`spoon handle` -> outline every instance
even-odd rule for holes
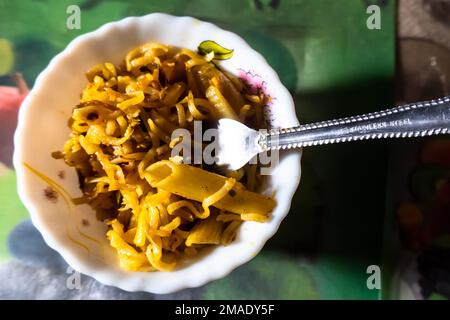
[[[389,138],[420,137],[447,133],[450,128],[450,96],[439,99],[409,104],[378,112],[368,114],[302,125],[297,127],[270,130],[267,134],[263,135],[259,142],[263,150],[276,149],[288,149],[306,146],[328,144],[359,140]]]

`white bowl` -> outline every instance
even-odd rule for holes
[[[265,81],[267,92],[275,98],[271,107],[271,122],[274,127],[288,127],[298,125],[292,98],[275,73],[262,56],[255,51],[241,38],[212,24],[189,17],[177,17],[157,13],[140,17],[132,17],[104,25],[97,30],[79,37],[72,41],[63,52],[53,58],[46,69],[39,75],[33,88],[21,107],[15,139],[14,165],[17,173],[18,191],[22,201],[30,213],[34,225],[39,229],[48,245],[60,253],[71,267],[105,284],[115,286],[128,291],[144,291],[161,294],[170,293],[181,289],[200,286],[212,280],[224,277],[234,269],[255,257],[269,238],[277,231],[280,223],[289,211],[291,200],[300,180],[300,152],[283,154],[278,165],[269,179],[269,185],[275,191],[277,205],[269,223],[244,222],[235,241],[229,246],[216,248],[196,262],[171,272],[128,272],[120,269],[115,251],[109,245],[105,236],[106,226],[101,222],[96,221],[94,211],[87,205],[73,206],[67,198],[81,195],[75,170],[66,166],[62,160],[53,160],[51,153],[61,149],[69,134],[67,123],[86,83],[84,72],[95,63],[110,61],[116,64],[123,59],[128,50],[146,42],[154,41],[195,50],[202,40],[214,40],[225,47],[234,49],[234,57],[221,63],[222,68],[235,74],[248,70]],[[59,195],[56,201],[50,201],[43,191],[50,186],[44,176],[48,177]],[[60,172],[66,172],[63,179]]]

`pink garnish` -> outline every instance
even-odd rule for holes
[[[257,74],[251,71],[246,71],[240,68],[238,76],[245,84],[247,93],[253,95],[261,94],[262,92],[265,98],[265,102],[269,105],[271,104],[273,97],[269,94],[266,86],[266,82]]]

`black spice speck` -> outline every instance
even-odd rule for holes
[[[58,194],[52,187],[48,187],[44,189],[44,195],[46,198],[47,199],[52,202],[57,202],[58,198]]]
[[[65,177],[65,172],[62,170],[58,172],[58,177],[63,180]]]
[[[99,117],[98,113],[94,112],[90,112],[87,116],[87,118],[86,116],[87,120],[93,121],[98,119]]]

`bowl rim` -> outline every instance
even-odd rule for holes
[[[46,81],[47,76],[51,75],[56,66],[66,59],[70,53],[84,42],[94,38],[103,36],[111,29],[117,27],[124,27],[128,24],[138,24],[141,20],[162,18],[177,19],[187,19],[197,23],[201,23],[228,35],[241,47],[249,51],[259,59],[256,64],[265,64],[265,71],[269,73],[272,80],[277,81],[279,89],[284,91],[283,94],[290,102],[284,107],[289,108],[288,112],[294,117],[294,121],[298,122],[293,99],[289,92],[282,83],[278,75],[268,63],[265,58],[238,35],[232,32],[223,29],[209,22],[202,21],[190,16],[176,16],[163,13],[152,13],[142,16],[130,16],[117,21],[109,22],[90,32],[81,35],[73,39],[64,50],[51,59],[48,65],[38,76],[32,89],[23,102],[19,110],[18,123],[14,136],[14,146],[13,163],[16,173],[18,195],[30,215],[32,222],[42,235],[47,245],[59,253],[63,258],[74,270],[90,276],[103,284],[115,286],[127,291],[145,291],[160,294],[172,293],[183,289],[201,286],[211,281],[224,277],[240,266],[248,262],[258,254],[266,243],[277,231],[281,223],[289,212],[294,194],[298,187],[301,175],[301,150],[288,152],[280,158],[289,156],[296,159],[298,165],[290,169],[289,179],[293,187],[283,196],[287,200],[282,203],[277,203],[277,207],[281,206],[282,215],[277,223],[250,252],[246,256],[227,264],[221,271],[199,279],[192,279],[167,287],[161,286],[157,288],[148,286],[144,283],[129,282],[112,277],[104,270],[99,269],[86,263],[76,255],[72,253],[70,248],[59,241],[45,225],[41,212],[27,189],[26,173],[22,162],[23,154],[22,147],[26,144],[22,141],[25,137],[24,131],[29,121],[28,110],[34,105],[34,97]]]

